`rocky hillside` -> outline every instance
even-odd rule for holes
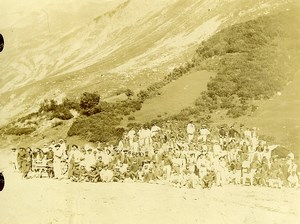
[[[1,31],[6,38],[6,45],[5,52],[1,53],[0,68],[1,79],[0,86],[1,112],[1,124],[16,116],[36,110],[38,104],[46,98],[55,98],[60,99],[67,95],[77,96],[86,90],[96,91],[103,97],[111,95],[119,88],[128,87],[136,91],[160,79],[176,66],[188,60],[202,41],[207,39],[218,31],[233,24],[245,21],[272,12],[285,10],[290,7],[288,0],[279,0],[275,2],[271,0],[173,0],[168,1],[152,0],[131,0],[123,1],[119,0],[102,5],[92,1],[84,6],[82,11],[75,5],[69,5],[73,10],[74,14],[69,14],[65,3],[59,10],[50,7],[40,8],[16,19],[13,24],[6,26],[2,24]],[[90,9],[90,18],[87,22],[87,13]],[[96,15],[98,8],[100,13]]]

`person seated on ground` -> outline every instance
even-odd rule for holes
[[[215,181],[215,173],[214,171],[210,169],[211,170],[208,170],[207,174],[203,177],[200,183],[202,188],[208,188],[210,189],[213,185],[213,184]]]
[[[127,170],[124,175],[125,179],[124,178],[124,182],[134,182],[136,180],[137,176],[136,172],[133,172],[130,166],[129,167],[128,165]]]
[[[151,161],[157,163],[161,163],[162,161],[162,154],[158,152],[157,148],[155,151],[154,149],[154,154],[152,156]]]
[[[179,187],[181,188],[184,184],[184,179],[182,175],[180,174],[179,174],[173,170],[172,171],[170,177],[167,179],[170,185],[175,187]]]
[[[88,172],[91,171],[91,167],[95,165],[96,161],[96,160],[93,153],[91,152],[93,151],[92,148],[88,148],[87,151],[87,155],[86,153],[85,158],[84,162],[85,160],[84,166],[85,164],[86,169]]]
[[[85,165],[80,165],[79,176],[79,181],[77,182],[81,182],[88,181],[88,171],[86,169]]]
[[[228,170],[229,174],[229,178],[228,182],[230,183],[234,183],[235,185],[236,181],[236,175],[237,169],[236,171],[237,163],[235,160],[231,160],[229,163]]]
[[[154,174],[155,174],[155,175],[157,179],[157,181],[159,181],[163,180],[163,173],[164,175],[163,171],[163,167],[161,163],[160,164],[154,163],[154,165],[152,169]]]
[[[268,186],[272,188],[282,188],[283,184],[283,182],[280,178],[277,172],[277,175],[276,172],[271,172],[267,180]]]
[[[142,166],[139,166],[139,168],[137,172],[137,177],[136,181],[139,182],[143,182],[144,178],[144,171]]]
[[[182,175],[183,175],[184,183],[185,186],[191,189],[192,188],[196,188],[196,187],[198,183],[199,179],[195,173],[190,170],[188,166],[187,166],[185,170],[184,168]]]
[[[260,167],[258,168],[257,168],[255,173],[253,177],[253,185],[256,186],[263,186],[262,179],[262,168]]]
[[[217,141],[213,141],[213,152],[214,156],[219,156],[221,154],[222,150],[221,146]]]
[[[102,157],[103,156],[99,155],[97,160],[95,164],[95,167],[100,171],[103,169],[104,165],[103,160],[102,162]]]
[[[155,183],[156,179],[157,179],[155,173],[154,175],[153,171],[151,167],[149,170],[149,172],[147,172],[144,176],[144,182],[147,183]]]
[[[124,178],[125,178],[123,173],[120,172],[120,170],[119,166],[115,165],[117,166],[114,166],[113,171],[113,176],[112,181],[115,182],[123,182]]]
[[[96,166],[91,166],[91,169],[88,173],[88,178],[89,182],[91,182],[95,183],[100,181],[100,173]]]
[[[173,156],[172,163],[172,169],[178,174],[180,173],[182,165],[183,165],[182,163],[182,159],[180,157],[180,153],[178,152],[177,151],[174,158]]]
[[[104,165],[103,169],[100,172],[100,176],[102,181],[106,183],[109,182],[111,182],[113,177],[113,171],[108,168],[108,165]]]
[[[198,173],[200,180],[205,176],[207,172],[208,164],[204,154],[200,154],[197,159],[197,163],[196,164],[198,171]]]
[[[139,168],[138,159],[136,156],[136,152],[135,154],[133,151],[132,156],[130,163],[131,170],[135,173],[137,172]]]
[[[288,181],[289,187],[294,188],[299,188],[299,179],[295,171],[292,171],[288,178]]]
[[[77,164],[74,164],[73,172],[72,173],[71,178],[70,176],[71,181],[76,182],[78,182],[80,179],[80,165],[76,163]]]
[[[127,171],[128,169],[128,164],[124,164],[120,162],[118,165],[119,167],[119,169],[123,176]]]

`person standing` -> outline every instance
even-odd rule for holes
[[[78,151],[78,146],[74,144],[73,144],[71,148],[71,151],[69,153],[67,162],[69,163],[68,176],[68,178],[71,178],[73,173],[73,170],[75,166],[75,155],[79,150]],[[79,158],[78,163],[79,165],[80,160]]]
[[[207,137],[210,133],[211,132],[207,129],[205,124],[204,123],[199,131],[200,135],[198,140],[200,140],[204,142],[205,144],[207,140]]]
[[[55,179],[60,179],[62,178],[61,161],[62,156],[63,152],[61,148],[61,145],[60,144],[56,144],[55,146],[54,153],[54,162],[53,160],[54,175]]]
[[[129,147],[132,148],[133,146],[134,138],[136,134],[136,130],[135,132],[134,128],[131,128],[126,137],[128,137],[129,141]]]
[[[24,147],[20,147],[17,154],[17,159],[18,169],[21,173],[22,171],[22,164],[24,155],[26,151]]]
[[[239,135],[238,131],[237,131],[232,127],[234,126],[231,126],[228,132],[229,141],[233,140],[232,139],[236,140],[236,139]]]
[[[46,159],[47,171],[49,177],[52,178],[54,177],[54,173],[53,166],[54,155],[53,148],[50,146],[47,151],[46,155]]]
[[[24,152],[22,159],[22,168],[23,178],[28,178],[28,174],[31,168],[32,162],[31,148],[29,146]]]
[[[169,179],[171,175],[171,170],[173,169],[171,169],[173,164],[171,158],[166,154],[168,153],[164,153],[162,159],[163,165],[164,179],[167,180]]]
[[[224,144],[225,140],[226,142],[227,133],[223,126],[222,125],[219,131],[219,142],[222,148],[223,148]]]
[[[151,127],[151,136],[152,138],[158,134],[158,132],[162,129],[160,127],[155,124]]]
[[[11,164],[14,171],[17,171],[18,169],[18,160],[17,162],[18,153],[16,148],[12,148],[11,156],[10,160],[10,164]]]
[[[193,121],[190,121],[188,125],[187,126],[186,130],[188,135],[188,143],[191,143],[193,141],[194,135],[196,129],[195,128],[195,124],[194,126]]]

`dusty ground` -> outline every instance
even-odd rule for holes
[[[0,224],[34,223],[48,224],[53,223],[108,223],[140,223],[219,223],[279,223],[300,223],[300,190],[290,189],[276,189],[253,187],[242,187],[230,186],[208,190],[198,189],[180,189],[162,185],[118,183],[72,183],[67,180],[37,179],[22,180],[18,173],[13,173],[5,163],[5,154],[1,153],[0,158],[1,168],[4,172],[6,183],[4,190],[0,194]]]

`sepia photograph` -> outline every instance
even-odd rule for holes
[[[9,224],[194,224],[300,224],[300,0],[0,0],[0,224]]]

